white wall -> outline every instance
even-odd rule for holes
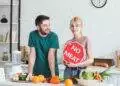
[[[95,8],[91,5],[90,0],[20,0],[22,1],[22,5],[21,21],[21,45],[27,45],[28,37],[29,32],[35,28],[34,24],[34,20],[38,14],[43,14],[47,15],[51,17],[51,24],[52,28],[58,35],[60,39],[60,44],[62,44],[71,37],[71,33],[69,29],[69,22],[72,16],[79,16],[83,19],[84,23],[84,34],[88,36],[89,36],[90,40],[91,40],[93,53],[96,56],[106,55],[107,54],[115,49],[120,47],[120,27],[119,23],[120,17],[120,10],[119,12],[120,4],[119,6],[120,0],[108,0],[108,1],[107,5],[103,8],[99,9]]]

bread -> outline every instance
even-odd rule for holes
[[[108,64],[103,62],[103,63],[101,62],[97,62],[93,65],[98,66],[105,67],[109,67],[109,65]]]

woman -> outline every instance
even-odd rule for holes
[[[70,78],[73,77],[77,77],[78,79],[81,69],[82,69],[89,65],[93,63],[94,59],[92,55],[91,46],[89,40],[87,36],[83,36],[82,31],[83,27],[83,23],[81,19],[80,18],[76,16],[77,17],[73,17],[70,22],[70,30],[72,31],[73,37],[71,40],[72,41],[76,41],[80,43],[83,47],[85,51],[84,53],[85,55],[85,60],[81,62],[76,63],[78,64],[69,63],[64,60],[64,59],[63,57],[64,64],[66,67],[64,71],[64,79]]]

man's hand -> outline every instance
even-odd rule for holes
[[[32,81],[32,77],[33,78],[32,74],[29,73],[27,76],[26,81]]]

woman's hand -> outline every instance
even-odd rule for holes
[[[70,64],[64,60],[63,59],[63,63],[66,67],[68,65],[66,64]]]
[[[78,67],[78,65],[76,64],[70,63],[66,65],[69,67]]]

